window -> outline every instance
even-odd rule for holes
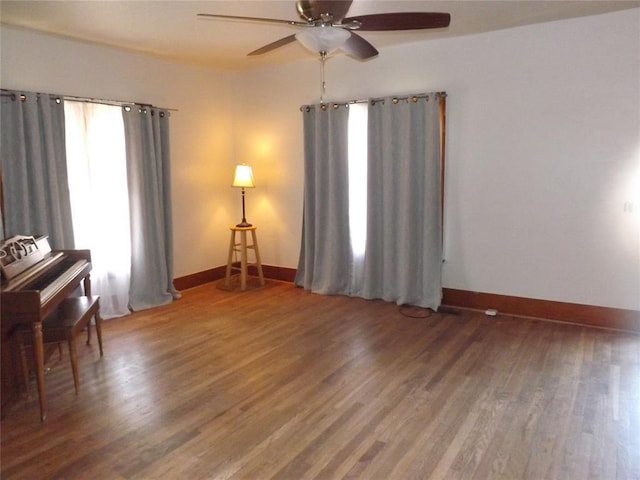
[[[305,193],[302,242],[295,283],[316,293],[349,295],[391,301],[436,309],[441,299],[442,227],[442,143],[444,123],[444,92],[397,98],[373,99],[366,104],[358,103],[309,106],[303,108],[305,151]]]
[[[76,248],[91,250],[93,268],[91,276],[93,289],[101,294],[101,313],[106,318],[128,314],[128,300],[131,264],[130,230],[124,128],[121,107],[93,103],[65,101],[66,152],[73,225]]]
[[[368,105],[364,103],[356,103],[349,106],[348,133],[349,217],[351,246],[354,260],[362,260],[365,252],[367,217],[367,131]]]

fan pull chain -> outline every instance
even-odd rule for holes
[[[320,103],[324,105],[324,94],[326,93],[325,70],[325,64],[327,55],[327,51],[322,51],[320,52],[321,60],[321,90]]]

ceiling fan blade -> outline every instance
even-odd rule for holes
[[[361,23],[360,31],[381,31],[404,30],[439,28],[447,27],[450,23],[450,13],[421,12],[399,12],[395,13],[371,14],[345,18],[341,22],[345,24],[356,21]]]
[[[248,21],[268,23],[275,23],[291,25],[296,26],[308,26],[309,24],[305,22],[300,22],[288,20],[279,19],[275,19],[255,17],[238,16],[224,15],[212,14],[198,13],[197,16],[201,17],[212,18],[216,18],[236,20]]]
[[[351,5],[353,0],[307,0],[302,3],[308,3],[314,20],[320,18],[322,14],[331,14],[333,22],[340,22],[346,15]]]
[[[342,51],[351,56],[361,60],[367,59],[375,56],[379,53],[374,46],[362,37],[352,31],[349,38],[340,48]]]
[[[283,46],[296,40],[295,34],[292,34],[262,47],[249,53],[248,56],[254,56],[263,54],[273,50],[279,47]]]

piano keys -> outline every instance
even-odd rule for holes
[[[40,407],[41,421],[46,418],[46,399],[44,377],[44,351],[42,341],[42,321],[66,298],[82,284],[85,296],[91,295],[90,273],[91,269],[91,258],[89,250],[70,250],[52,251],[45,236],[38,239],[25,236],[17,236],[9,239],[0,246],[0,266],[2,273],[1,317],[0,323],[2,350],[1,414],[3,418],[20,394],[21,378],[18,371],[15,350],[11,344],[11,331],[17,324],[30,324],[33,332],[33,350]]]

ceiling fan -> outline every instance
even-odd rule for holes
[[[296,0],[297,12],[302,21],[298,21],[253,17],[199,13],[198,17],[202,17],[284,24],[301,27],[301,31],[283,38],[250,52],[249,56],[261,55],[297,40],[305,47],[324,56],[338,48],[350,56],[362,60],[376,56],[378,52],[374,46],[354,31],[382,31],[427,29],[448,27],[450,22],[450,14],[430,12],[403,12],[374,14],[346,17],[353,0]]]

